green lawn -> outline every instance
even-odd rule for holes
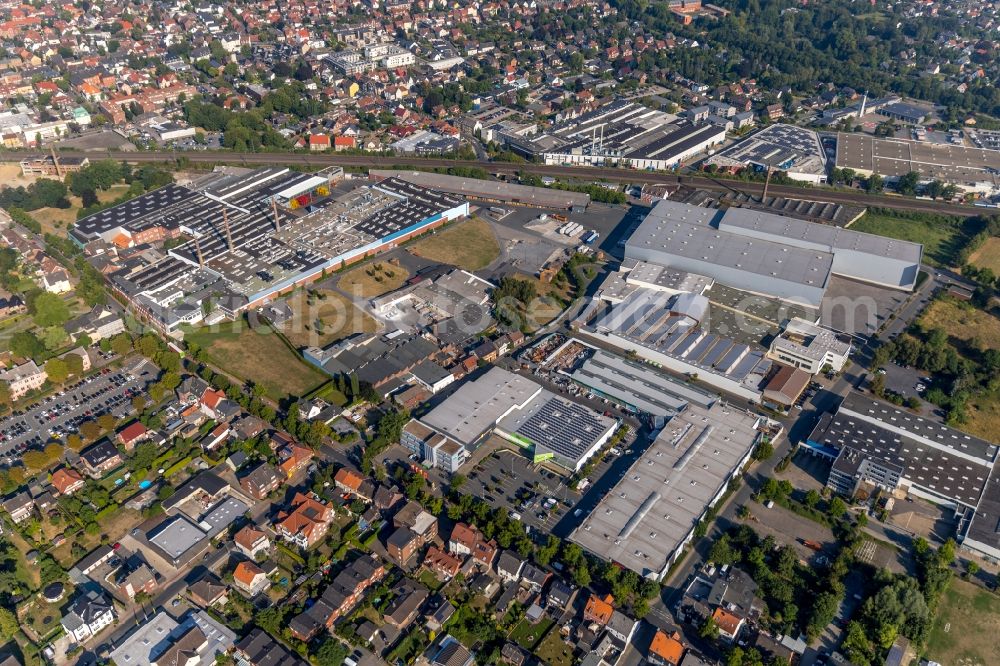
[[[205,350],[211,363],[228,373],[244,381],[251,380],[263,386],[268,396],[277,401],[292,396],[300,396],[322,384],[328,377],[302,359],[292,351],[269,329],[264,329],[260,332],[249,327],[243,319],[210,327],[205,327],[185,332],[185,341],[196,344]]]
[[[537,645],[539,645],[548,631],[554,625],[554,620],[545,617],[536,624],[532,624],[526,617],[511,631],[509,639],[529,651],[533,651]]]
[[[926,657],[948,666],[987,666],[1000,663],[1000,597],[965,581],[956,579],[952,581],[942,597],[936,618],[927,643]]]
[[[951,266],[957,252],[965,242],[966,236],[965,222],[960,218],[920,214],[869,212],[849,227],[853,230],[924,244],[924,260],[927,264],[937,266]]]
[[[534,652],[541,662],[549,666],[570,666],[574,665],[573,649],[563,641],[559,631],[557,629],[553,629],[544,637]]]

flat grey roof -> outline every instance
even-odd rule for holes
[[[627,250],[631,248],[662,253],[662,263],[669,266],[671,255],[722,266],[753,274],[821,288],[825,285],[833,264],[833,256],[830,252],[806,249],[771,241],[753,238],[713,227],[723,215],[722,211],[663,200],[654,207],[626,243]]]
[[[606,494],[571,536],[571,540],[600,557],[617,563],[641,575],[658,578],[664,573],[678,547],[684,543],[705,511],[753,446],[757,417],[720,403],[708,409],[693,405],[672,419],[614,488]]]
[[[163,552],[173,563],[181,560],[185,553],[207,540],[206,533],[186,517],[182,515],[177,515],[162,523],[147,534],[147,540]]]
[[[210,538],[221,532],[249,510],[249,505],[237,498],[230,496],[212,507],[200,520],[201,526]]]
[[[720,230],[751,230],[765,235],[778,242],[788,242],[807,245],[811,248],[836,254],[837,250],[851,250],[872,255],[916,263],[921,262],[922,244],[855,231],[831,225],[820,224],[794,218],[746,208],[729,208],[719,221]]]
[[[497,422],[512,410],[524,406],[543,389],[538,384],[529,379],[498,367],[492,367],[484,375],[467,382],[421,419],[423,423],[467,446],[477,441],[482,435],[495,426]]]
[[[379,177],[392,177],[435,190],[472,198],[488,199],[545,208],[560,208],[585,207],[591,202],[588,194],[508,183],[500,181],[486,180],[426,172],[391,170],[372,170],[369,174]]]
[[[836,167],[846,167],[890,177],[899,176],[915,171],[928,178],[940,178],[946,181],[959,183],[984,181],[996,184],[1000,181],[996,171],[1000,169],[1000,151],[949,144],[911,141],[902,139],[881,139],[858,133],[840,133],[837,137]]]
[[[651,415],[665,417],[672,416],[686,407],[691,402],[707,408],[717,401],[716,397],[675,381],[663,373],[602,350],[597,350],[585,363],[570,375],[573,380]]]

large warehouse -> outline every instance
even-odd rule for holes
[[[558,124],[545,133],[529,137],[505,137],[512,149],[529,157],[541,157],[545,164],[598,166],[623,165],[638,169],[664,170],[680,166],[691,158],[724,141],[726,136],[726,128],[706,123],[693,123],[679,120],[672,114],[651,109],[635,102],[619,99],[583,115]]]
[[[376,185],[351,188],[335,185],[334,171],[303,175],[280,167],[212,174],[189,187],[170,185],[79,221],[71,236],[100,262],[113,287],[153,324],[169,334],[183,323],[194,324],[203,318],[203,303],[211,298],[228,317],[258,306],[321,275],[394,246],[435,227],[468,214],[468,202],[397,179],[387,179]],[[167,256],[132,250],[145,244],[175,238],[191,239],[167,251]]]
[[[750,167],[760,171],[771,169],[783,171],[792,179],[817,184],[825,182],[827,178],[827,163],[826,154],[816,131],[781,123],[775,123],[723,150],[706,160],[705,165],[714,165],[723,169],[733,170]]]
[[[836,167],[849,168],[861,175],[878,174],[891,180],[915,171],[926,181],[937,179],[956,186],[963,191],[990,194],[1000,191],[1000,151],[949,144],[914,141],[899,139],[882,139],[859,133],[840,134],[837,139]]]
[[[725,211],[663,200],[656,205],[626,242],[625,257],[713,278],[719,282],[751,292],[815,306],[820,305],[831,274],[909,291],[915,286],[922,253],[921,245],[743,208],[730,208]]]
[[[760,417],[717,402],[709,408],[692,403],[671,419],[648,448],[612,490],[607,493],[570,537],[571,541],[602,558],[616,563],[645,577],[656,580],[662,577],[693,537],[697,524],[724,493],[729,482],[748,461],[759,435]]]
[[[576,472],[608,441],[617,426],[617,421],[556,395],[528,378],[495,366],[483,375],[467,383],[420,419],[420,423],[472,450],[489,435],[493,433],[529,451],[536,462],[550,461],[571,472]]]

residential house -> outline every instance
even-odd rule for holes
[[[393,524],[396,529],[404,527],[408,528],[416,534],[419,539],[421,546],[436,538],[438,533],[437,518],[428,512],[418,503],[411,500],[393,516]]]
[[[217,425],[202,438],[200,444],[205,451],[212,451],[226,441],[231,433],[230,423],[224,422]]]
[[[461,560],[456,556],[441,550],[435,545],[431,545],[423,559],[423,565],[440,579],[446,581],[451,579],[458,573],[461,568]]]
[[[546,595],[545,603],[549,608],[566,610],[571,607],[576,594],[576,589],[572,587],[560,579],[556,578],[550,585]]]
[[[116,440],[128,451],[132,451],[138,443],[149,437],[149,431],[144,424],[138,421],[134,422],[123,428],[116,433]]]
[[[349,613],[362,598],[366,590],[385,575],[385,567],[375,555],[358,557],[349,564],[338,574],[320,597],[309,608],[292,618],[288,625],[293,636],[299,640],[308,641],[323,629],[329,629],[338,618]]]
[[[18,400],[30,391],[35,390],[43,386],[48,377],[44,368],[40,367],[31,359],[22,364],[0,371],[0,382],[6,383],[9,389],[10,397],[12,401]]]
[[[450,552],[460,555],[471,555],[476,562],[486,567],[490,567],[495,559],[498,548],[495,540],[486,540],[481,531],[473,525],[468,525],[464,523],[455,523],[448,545]]]
[[[280,461],[278,467],[285,475],[287,479],[291,479],[294,475],[309,466],[314,454],[310,449],[298,444],[293,443],[279,450],[278,455]]]
[[[226,585],[212,573],[208,572],[189,586],[187,590],[190,597],[199,605],[205,608],[214,607],[223,607],[227,602],[227,593],[228,589]]]
[[[155,574],[148,564],[139,555],[132,555],[125,560],[115,573],[113,581],[117,590],[125,595],[130,599],[134,599],[137,594],[142,593],[149,595],[156,589],[157,582]]]
[[[236,644],[233,656],[237,663],[247,666],[308,666],[308,662],[288,651],[285,647],[259,628],[254,628],[250,633]]]
[[[385,611],[384,616],[386,623],[399,629],[403,630],[410,626],[418,616],[421,608],[428,597],[429,593],[426,587],[409,579],[403,578],[393,591],[396,596]]]
[[[520,580],[521,585],[536,593],[540,592],[548,580],[551,574],[529,562],[522,569]]]
[[[103,594],[95,590],[91,589],[77,596],[67,610],[66,614],[62,617],[61,624],[65,632],[77,642],[81,642],[97,634],[115,620],[114,608],[111,602],[107,600]]]
[[[52,474],[51,481],[52,486],[61,495],[70,495],[84,487],[84,477],[74,469],[65,467],[59,469]]]
[[[516,583],[520,578],[525,562],[515,551],[503,550],[497,560],[496,567],[499,577],[506,583]]]
[[[390,558],[399,566],[407,569],[423,544],[423,542],[417,534],[407,527],[403,526],[396,529],[388,538],[386,542],[386,550]]]
[[[439,647],[430,660],[431,666],[471,666],[474,662],[474,656],[467,648],[451,636],[447,636],[439,643]]]
[[[308,143],[310,151],[317,152],[328,151],[331,146],[330,136],[325,134],[310,134]]]
[[[268,553],[271,547],[270,540],[265,532],[248,525],[244,527],[235,534],[234,539],[234,544],[239,551],[252,560],[257,560],[260,555]]]
[[[123,464],[124,460],[118,449],[110,440],[105,439],[100,442],[86,449],[80,453],[80,459],[84,466],[84,471],[93,478],[100,478]]]
[[[344,493],[347,493],[369,502],[371,498],[362,496],[364,482],[365,478],[359,474],[345,467],[338,470],[334,477],[334,486]]]
[[[33,499],[27,491],[22,491],[3,501],[2,506],[16,525],[31,517],[35,504]]]
[[[85,334],[94,343],[121,333],[125,331],[124,319],[118,312],[106,305],[97,305],[89,311],[78,317],[66,323],[65,328],[76,341]]]
[[[684,646],[680,639],[680,634],[676,631],[669,635],[661,630],[657,630],[651,642],[648,652],[647,660],[654,666],[679,666],[683,657],[684,651]]]
[[[254,597],[268,589],[270,587],[270,583],[263,569],[253,562],[249,561],[241,561],[236,567],[233,574],[233,579],[235,587],[250,597]]]
[[[612,613],[609,621],[606,626],[609,633],[623,644],[628,644],[634,635],[638,625],[638,621],[616,609]]]
[[[584,621],[596,623],[602,626],[606,626],[610,621],[615,609],[613,605],[614,599],[612,595],[608,594],[602,598],[591,592],[584,609]]]
[[[732,642],[736,640],[746,620],[722,607],[717,607],[711,616],[719,630],[719,634],[721,638],[728,642]]]
[[[321,502],[314,496],[308,496],[298,492],[293,499],[289,510],[280,512],[275,523],[275,532],[281,537],[303,548],[309,548],[323,539],[326,535],[333,518],[334,513],[332,508]]]
[[[262,462],[239,479],[241,487],[252,497],[259,500],[263,500],[280,487],[286,478],[274,466],[267,462]]]

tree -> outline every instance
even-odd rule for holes
[[[101,427],[95,421],[86,421],[80,425],[79,430],[80,435],[86,440],[92,441],[101,435],[102,431]]]
[[[348,648],[337,639],[331,636],[323,642],[315,654],[317,666],[341,666],[348,654]]]
[[[69,337],[65,330],[60,326],[51,326],[44,329],[40,338],[45,348],[50,351],[56,350],[63,346],[68,341]]]
[[[59,358],[52,358],[45,362],[44,368],[49,380],[54,383],[61,384],[69,377],[69,371],[66,362]]]
[[[111,351],[118,355],[125,355],[132,351],[132,342],[127,333],[119,333],[112,338],[110,343],[111,347]]]
[[[32,303],[32,315],[35,322],[39,327],[62,326],[70,317],[69,309],[65,302],[58,295],[47,292],[43,292],[36,297]]]
[[[63,359],[66,364],[67,369],[70,374],[74,376],[80,376],[83,372],[83,358],[79,354],[73,353],[67,353]]]
[[[42,354],[45,350],[44,346],[40,340],[33,334],[27,331],[21,331],[12,336],[10,342],[10,350],[17,356],[24,358],[34,358]]]
[[[821,498],[819,492],[814,489],[810,489],[803,498],[803,502],[807,507],[813,508],[817,505]]]
[[[4,381],[0,381],[0,405],[10,405],[12,401],[12,396],[9,383]]]
[[[911,195],[916,193],[916,187],[920,178],[919,173],[911,171],[904,175],[899,177],[896,189],[902,194]]]
[[[713,641],[719,639],[719,627],[713,618],[709,617],[704,623],[699,630],[699,636],[706,640]]]
[[[0,607],[0,638],[5,643],[11,641],[20,630],[18,621],[14,613],[9,608]]]
[[[828,514],[835,519],[838,519],[846,513],[847,508],[844,502],[838,497],[833,497],[829,503],[827,510]]]

